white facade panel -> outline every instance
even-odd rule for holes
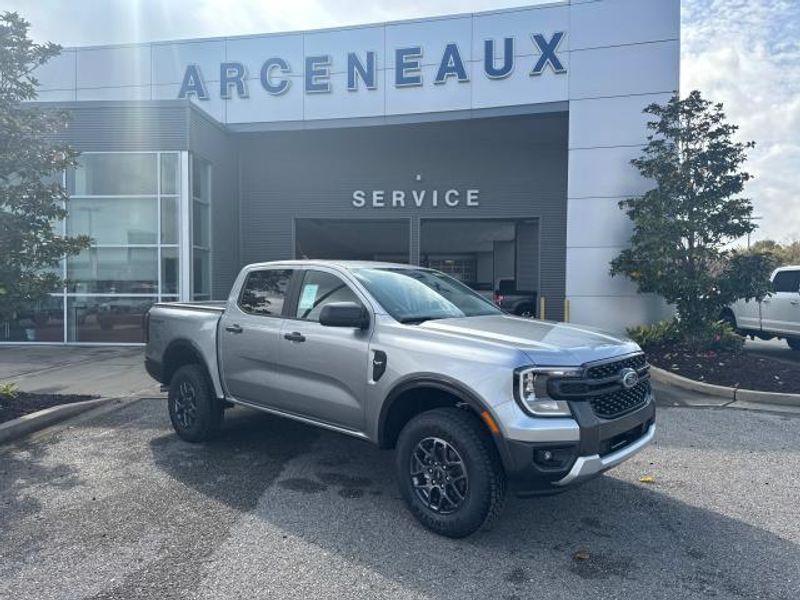
[[[152,48],[152,84],[160,84],[181,83],[187,65],[192,64],[197,65],[206,83],[213,81],[219,82],[220,64],[225,61],[225,40],[214,40],[213,41],[191,42],[180,42],[164,44],[154,44]]]
[[[679,53],[679,41],[668,41],[586,50],[572,51],[570,65],[570,98],[574,99],[671,92],[678,88]]]
[[[148,44],[139,46],[129,46],[90,48],[81,48],[77,50],[77,88],[105,88],[131,86],[149,86],[151,82],[151,48]]]
[[[607,247],[618,246],[628,241],[632,232],[632,223],[624,211],[618,205],[620,198],[583,198],[570,200],[568,204],[567,231],[567,247]]]
[[[248,81],[249,98],[240,98],[233,93],[229,101],[218,100],[222,109],[227,110],[226,123],[246,123],[292,121],[299,121],[304,119],[304,109],[303,80],[299,77],[291,77],[287,79],[290,83],[288,90],[282,95],[269,95],[262,87],[259,80]]]
[[[678,2],[659,0],[604,0],[600,2],[590,2],[575,4],[571,7],[571,49],[595,48],[631,44],[661,40],[675,40],[679,38],[680,22],[680,6]]]
[[[536,33],[541,33],[549,39],[553,33],[562,31],[567,33],[559,47],[559,53],[566,55],[571,47],[570,18],[570,6],[565,5],[534,7],[517,10],[475,15],[473,31],[473,56],[482,63],[484,55],[484,40],[494,39],[496,56],[502,51],[504,37],[514,37],[514,55],[519,56],[538,56],[540,53],[531,36]]]
[[[490,79],[485,75],[483,63],[476,61],[473,65],[473,109],[564,101],[568,100],[569,82],[569,55],[565,54],[560,57],[563,65],[567,68],[567,73],[555,74],[549,71],[537,76],[530,76],[530,74],[539,57],[531,55],[516,57],[514,71],[507,77],[501,81]]]
[[[609,273],[611,260],[618,255],[622,247],[621,247],[589,248],[567,248],[566,274],[567,280],[567,287],[570,297],[603,295],[616,296],[636,295],[636,286],[626,277],[618,276],[612,278]]]
[[[293,76],[302,76],[304,68],[303,34],[289,34],[287,35],[270,35],[229,39],[226,42],[227,61],[241,62],[245,67],[247,74],[247,78],[259,82],[262,65],[267,59],[277,57],[283,58],[288,64]]]
[[[360,90],[355,92],[347,91],[347,73],[341,73],[331,74],[330,81],[333,92],[329,93],[303,94],[302,98],[304,105],[304,118],[308,120],[319,119],[353,118],[357,117],[384,116],[385,86],[378,84],[377,89],[367,90],[359,80]],[[383,82],[383,72],[378,70],[376,77],[378,82]],[[301,87],[302,82],[298,82]]]
[[[457,44],[462,60],[467,62],[472,60],[472,17],[466,17],[444,18],[385,25],[385,39],[386,67],[394,70],[395,62],[395,51],[400,48],[415,47],[419,46],[422,50],[421,64],[431,66],[440,64],[445,48],[450,43]]]
[[[392,115],[458,110],[468,110],[472,108],[472,92],[470,83],[460,82],[452,76],[444,84],[433,84],[439,65],[428,65],[421,68],[422,86],[402,87],[395,87],[392,83],[394,76],[394,71],[390,69],[384,71],[386,95],[386,115]],[[466,74],[472,79],[472,63],[465,63]]]
[[[304,34],[304,50],[305,56],[316,56],[327,55],[331,57],[330,73],[346,73],[348,54],[352,52],[357,54],[362,63],[366,65],[366,53],[371,51],[376,54],[377,69],[385,69],[387,62],[384,53],[384,26],[374,26],[373,27],[353,28],[339,30],[316,32],[311,32]]]
[[[613,332],[624,333],[628,328],[646,323],[651,323],[668,318],[673,312],[661,298],[649,295],[642,296],[590,296],[574,297],[570,299],[570,322],[601,327],[605,330]]]
[[[67,102],[75,100],[75,90],[39,90],[37,93],[37,102]]]
[[[39,90],[74,90],[76,82],[76,50],[63,50],[58,56],[54,57],[44,64],[38,67],[33,73],[39,82]]]
[[[646,145],[648,132],[645,124],[653,117],[644,113],[643,109],[650,104],[655,103],[663,104],[669,100],[671,94],[657,94],[578,100],[571,101],[569,108],[569,147],[573,149],[621,146]]]
[[[621,198],[642,193],[652,187],[652,183],[641,176],[630,161],[641,154],[640,147],[616,147],[606,148],[601,147],[588,149],[569,149],[568,198],[613,197]]]
[[[75,95],[76,101],[120,101],[147,100],[151,100],[151,87],[148,85],[144,86],[106,87],[90,88],[78,88]]]

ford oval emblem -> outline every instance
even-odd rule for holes
[[[620,379],[622,384],[625,389],[630,389],[636,386],[639,382],[639,376],[636,370],[629,368],[624,368],[620,373]]]

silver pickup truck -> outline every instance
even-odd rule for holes
[[[225,408],[242,405],[368,440],[382,448],[396,448],[396,479],[409,509],[425,527],[449,537],[467,536],[500,515],[508,488],[521,495],[554,494],[618,465],[648,444],[655,434],[655,410],[645,356],[634,342],[590,329],[511,316],[458,281],[435,270],[397,264],[310,260],[252,264],[240,272],[227,302],[156,304],[148,314],[146,360],[147,372],[168,388],[169,416],[178,435],[191,443],[206,440],[220,428]]]

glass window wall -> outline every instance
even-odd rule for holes
[[[192,274],[192,297],[196,300],[211,299],[211,224],[210,220],[211,204],[211,181],[212,173],[210,163],[199,157],[194,156],[192,162]]]
[[[11,321],[0,324],[0,341],[30,342],[137,343],[144,342],[144,314],[151,305],[159,300],[174,301],[180,297],[179,206],[182,187],[180,152],[117,152],[111,153],[84,153],[79,158],[79,166],[63,176],[71,197],[67,204],[68,216],[58,229],[69,235],[87,234],[93,239],[91,247],[78,255],[62,261],[60,272],[68,281],[63,293],[55,294],[16,315]],[[202,200],[208,205],[208,182],[198,181]],[[207,276],[199,278],[203,289],[209,288]],[[208,237],[199,240],[208,245]]]

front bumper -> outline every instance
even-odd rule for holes
[[[603,456],[596,454],[589,456],[581,456],[577,458],[567,475],[561,479],[554,481],[552,485],[561,487],[575,484],[599,474],[623,462],[637,453],[649,444],[655,436],[656,426],[654,421],[649,427],[644,435],[616,452]]]
[[[596,416],[588,402],[571,402],[574,419],[536,419],[526,416],[503,422],[511,425],[506,431],[505,442],[501,451],[510,486],[519,495],[544,495],[557,493],[594,477],[628,459],[648,445],[655,435],[655,405],[652,393],[641,407],[618,418],[606,420]],[[562,458],[549,465],[540,459],[545,451]],[[526,420],[530,427],[523,427]]]

